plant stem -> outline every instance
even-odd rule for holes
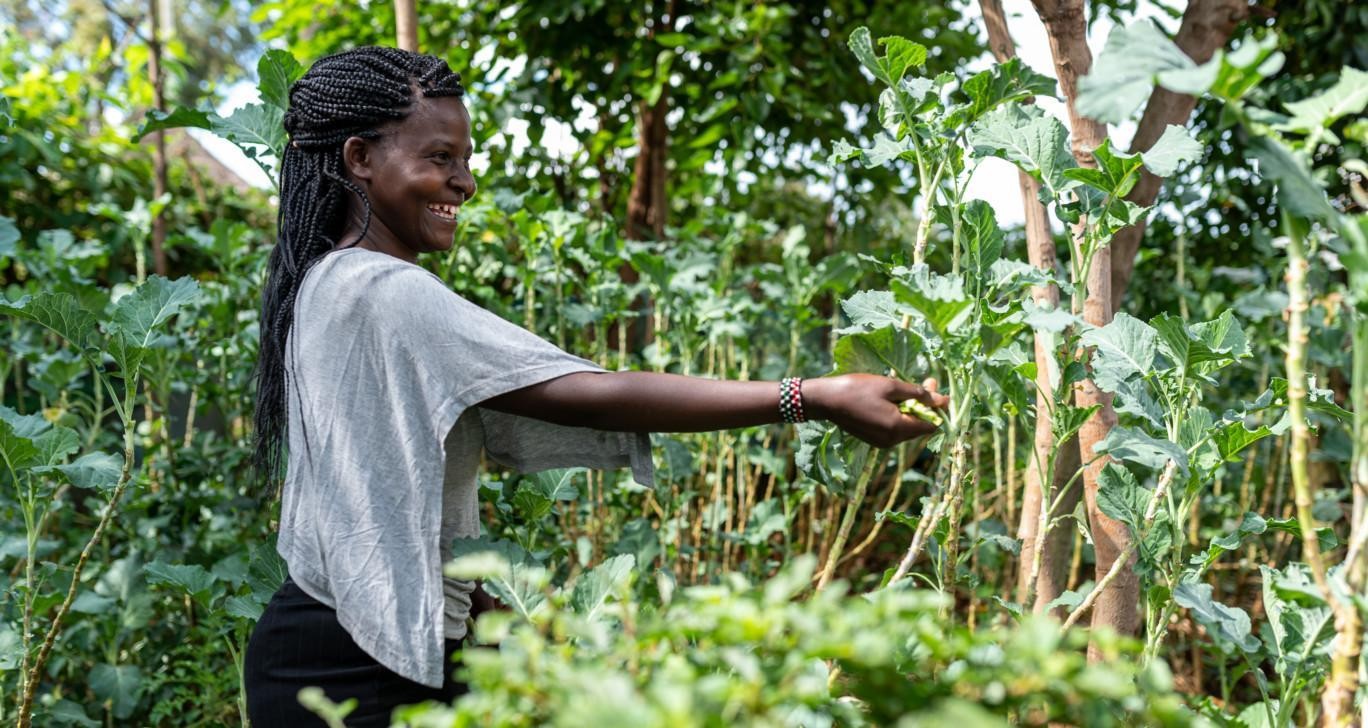
[[[1310,566],[1316,583],[1328,603],[1335,603],[1329,586],[1324,560],[1319,545],[1313,513],[1314,495],[1308,472],[1310,443],[1309,427],[1306,418],[1307,380],[1306,365],[1306,347],[1308,339],[1305,319],[1309,304],[1306,276],[1309,267],[1305,253],[1305,242],[1297,225],[1284,213],[1284,226],[1287,233],[1288,269],[1286,275],[1289,299],[1287,309],[1288,344],[1286,357],[1288,412],[1291,423],[1291,476],[1298,519],[1303,542],[1303,556]]]
[[[821,591],[831,580],[863,502],[871,479],[884,454],[882,450],[871,448],[856,483],[855,489],[828,555],[826,566],[816,586],[816,591]]]
[[[1129,564],[1130,559],[1137,549],[1144,534],[1134,533],[1104,576],[1089,593],[1082,603],[1069,614],[1063,624],[1065,630],[1073,626],[1094,604],[1107,587]],[[1176,472],[1176,461],[1170,460],[1166,465],[1151,496],[1145,512],[1142,527],[1147,528],[1154,520],[1158,512],[1159,505],[1168,491]]]
[[[75,599],[83,569],[92,552],[99,544],[104,531],[112,519],[122,495],[130,482],[135,453],[134,425],[130,418],[133,408],[133,395],[137,390],[138,378],[136,374],[126,383],[124,404],[121,409],[124,432],[124,461],[119,480],[97,525],[78,558],[73,570],[71,583],[67,593],[45,635],[43,643],[24,681],[21,704],[17,724],[21,728],[30,728],[33,703],[42,673],[62,626],[63,621]]]

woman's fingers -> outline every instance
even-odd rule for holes
[[[937,383],[935,379],[927,379],[920,385],[899,380],[895,380],[894,396],[892,400],[900,403],[909,400],[915,400],[928,407],[939,409],[943,409],[948,406],[949,401],[947,397],[937,392]]]

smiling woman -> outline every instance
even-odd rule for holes
[[[451,674],[471,617],[492,604],[476,583],[442,576],[454,540],[480,534],[477,471],[482,452],[507,467],[527,472],[563,467],[629,468],[642,485],[653,480],[649,431],[703,431],[826,418],[881,448],[929,433],[935,426],[900,411],[897,404],[914,397],[931,406],[945,406],[933,389],[868,374],[780,382],[722,381],[644,372],[605,372],[462,298],[416,262],[420,254],[452,248],[459,208],[475,194],[470,123],[458,77],[439,58],[369,46],[321,59],[291,88],[285,125],[291,139],[283,158],[278,244],[272,254],[261,319],[256,462],[261,479],[274,483],[287,445],[278,544],[289,575],[256,624],[243,664],[250,722],[257,727],[321,725],[297,700],[300,688],[317,685],[334,702],[356,699],[349,726],[388,725],[394,707],[430,699],[450,701],[466,690]]]
[[[452,246],[458,208],[474,195],[476,186],[469,166],[473,151],[469,114],[459,97],[419,98],[406,118],[382,127],[380,139],[349,138],[343,147],[343,159],[348,175],[367,193],[371,205],[363,211],[352,205],[343,239],[357,241],[357,246],[383,252],[414,263],[420,252],[445,251]]]

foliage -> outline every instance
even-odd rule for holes
[[[573,589],[550,590],[536,613],[482,620],[476,633],[480,643],[500,645],[463,650],[461,671],[474,689],[450,707],[420,707],[399,711],[395,720],[409,726],[637,725],[939,725],[966,720],[978,725],[1069,723],[1083,725],[1187,725],[1192,719],[1167,692],[1170,678],[1162,667],[1142,669],[1124,658],[1135,648],[1122,640],[1106,639],[1107,662],[1090,666],[1049,621],[1031,621],[1012,630],[973,632],[962,627],[947,629],[939,616],[945,602],[931,593],[889,589],[867,597],[853,597],[836,587],[803,601],[793,600],[810,582],[816,560],[800,556],[768,581],[754,585],[735,575],[713,585],[688,587],[665,593],[659,609],[624,598],[630,593],[615,576],[614,598],[592,614],[578,598],[585,581],[597,581],[607,565],[582,576]],[[466,575],[487,575],[495,572],[467,555],[447,568]],[[530,573],[521,580],[543,583]]]

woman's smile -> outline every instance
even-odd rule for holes
[[[445,222],[454,223],[457,219],[460,203],[429,203],[427,206],[427,211]]]

